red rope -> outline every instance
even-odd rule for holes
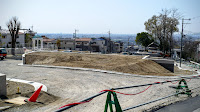
[[[80,104],[86,103],[91,101],[93,99],[90,99],[90,100],[82,102],[71,103],[63,106],[58,109],[60,109],[64,107],[69,106]]]
[[[152,85],[151,85],[144,90],[138,93],[133,94],[129,94],[116,91],[112,90],[102,90],[101,92],[105,91],[109,91],[121,94],[126,95],[136,95],[144,92],[149,89]]]
[[[186,79],[187,82],[191,81],[191,77],[188,81]]]
[[[109,91],[121,94],[126,95],[136,95],[144,92],[149,89],[152,85],[149,86],[144,90],[140,92],[133,94],[129,94],[116,91],[112,90],[102,90],[101,92],[105,91]],[[63,106],[58,109],[60,109],[64,107],[69,106],[80,104],[86,103],[91,101],[93,99],[90,99],[90,100],[82,102],[71,103]],[[166,80],[167,82],[171,82],[173,84],[175,84],[179,82],[180,81],[177,81],[174,83],[172,81]],[[162,83],[160,82],[153,82],[156,83]],[[190,79],[186,82],[188,82],[192,79]],[[192,77],[197,77],[195,76],[194,76]],[[200,78],[200,75],[199,76]]]
[[[180,81],[177,81],[174,83],[171,81],[167,80],[167,82],[171,82],[173,84],[175,84],[179,82]]]

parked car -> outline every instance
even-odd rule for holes
[[[64,52],[72,52],[72,50],[64,50],[66,51],[61,51]]]
[[[128,52],[123,52],[120,54],[124,55],[128,55]]]
[[[5,57],[6,59],[7,53],[6,49],[2,48],[0,48],[0,58],[2,61]]]

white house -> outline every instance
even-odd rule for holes
[[[12,38],[9,31],[5,29],[1,29],[1,26],[0,29],[0,47],[9,48],[11,47]],[[32,31],[28,30],[30,31],[20,32],[19,31],[18,36],[16,40],[16,48],[21,48],[26,47],[26,43],[25,40],[26,34],[30,34],[31,36],[31,37],[35,35],[37,33]]]
[[[91,42],[91,46],[93,50],[94,51],[98,52],[102,52],[105,51],[105,40],[101,38],[94,38],[96,39],[92,39]]]
[[[8,30],[0,29],[0,47],[6,47],[4,48],[11,47],[11,45],[12,39],[9,31]],[[25,34],[21,32],[20,31],[16,40],[16,47],[21,48],[25,46]]]

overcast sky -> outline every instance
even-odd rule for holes
[[[122,34],[135,34],[146,30],[145,29],[144,22],[146,21],[154,15],[158,15],[162,9],[166,9],[177,8],[182,15],[186,18],[192,18],[191,22],[185,28],[185,32],[200,32],[200,0],[0,0],[0,26],[5,29],[6,27],[6,23],[12,16],[17,16],[22,25],[22,28],[29,28],[33,25],[33,29],[39,33],[73,33],[74,29],[78,29],[80,33],[92,33],[99,34],[106,33],[111,29],[111,33]],[[181,25],[178,26],[181,28]]]

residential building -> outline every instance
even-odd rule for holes
[[[75,50],[75,39],[73,38],[60,38],[62,39],[58,39],[60,40],[61,46],[60,45],[61,49],[71,50]]]
[[[56,39],[51,39],[45,36],[41,36],[43,39],[43,48],[53,49],[57,49]]]
[[[11,47],[12,38],[9,31],[7,30],[0,30],[0,47],[9,48]],[[19,31],[18,36],[16,40],[16,47],[20,48],[25,47],[25,34],[21,32],[20,33]]]
[[[119,53],[123,52],[123,42],[119,41],[115,42],[114,43],[115,48],[114,52]]]
[[[159,45],[157,43],[153,42],[147,46],[147,49],[150,50],[159,50]]]
[[[90,43],[91,47],[91,51],[96,52],[103,52],[101,53],[105,52],[105,40],[101,38],[93,38],[91,41],[91,45]]]
[[[112,51],[112,46],[113,46],[112,42],[110,38],[102,37],[99,38],[106,40],[105,41],[104,48],[104,52],[102,53],[108,54],[106,53],[111,53]]]
[[[34,36],[34,35],[37,33],[29,30],[28,30],[24,32],[20,32],[19,31],[18,36],[16,40],[16,48],[18,48],[27,47],[28,45],[28,43],[26,41],[26,35],[29,34],[30,36],[30,38]],[[0,29],[0,47],[9,48],[11,47],[12,38],[9,31],[5,29],[1,29],[1,26]],[[31,44],[31,41],[30,42]]]
[[[86,51],[90,50],[89,47],[91,43],[90,43],[92,39],[90,38],[77,38],[79,39],[75,39],[75,46],[76,48],[74,49],[81,51]]]

